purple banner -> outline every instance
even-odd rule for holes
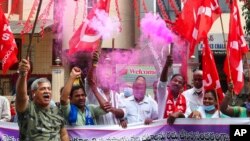
[[[142,128],[123,130],[116,131],[108,130],[98,130],[88,129],[90,130],[83,129],[73,130],[69,130],[69,133],[71,136],[72,141],[92,141],[96,140],[101,141],[150,141],[155,140],[160,141],[173,140],[184,141],[191,140],[195,141],[204,140],[212,140],[225,141],[229,140],[229,126],[227,125],[173,125],[175,126],[161,125],[163,126],[158,126]]]
[[[119,125],[109,126],[94,126],[72,127],[67,127],[69,135],[72,141],[149,141],[153,140],[162,141],[172,140],[181,141],[197,141],[216,140],[220,141],[225,139],[225,141],[230,140],[229,130],[230,124],[245,125],[250,125],[250,120],[247,118],[230,118],[226,119],[204,119],[200,120],[190,119],[177,119],[175,124],[171,126],[166,124],[166,120],[162,120],[156,121],[150,125],[144,125],[140,123],[136,124],[130,124],[127,129],[122,129]],[[14,123],[0,122],[0,141],[18,141],[18,126]]]

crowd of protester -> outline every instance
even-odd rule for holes
[[[23,59],[19,65],[19,75],[16,86],[16,96],[9,102],[6,97],[0,96],[0,121],[11,122],[17,122],[20,129],[20,139],[25,140],[53,140],[61,138],[61,140],[70,140],[64,125],[75,126],[98,125],[119,125],[123,128],[127,128],[132,123],[142,122],[147,125],[152,123],[154,120],[167,118],[167,123],[171,125],[175,122],[176,118],[195,118],[197,119],[208,118],[250,117],[250,93],[244,94],[248,97],[240,102],[235,102],[233,98],[238,95],[233,92],[233,85],[229,82],[227,92],[225,92],[225,97],[220,105],[218,102],[218,98],[214,90],[204,90],[202,82],[202,70],[195,70],[193,73],[193,86],[188,89],[184,89],[184,77],[180,74],[174,74],[168,82],[168,73],[173,63],[172,56],[168,56],[164,67],[161,73],[160,79],[155,81],[152,86],[154,90],[152,96],[146,94],[147,85],[145,76],[137,76],[132,86],[126,85],[122,92],[114,91],[111,86],[109,79],[112,73],[107,73],[104,75],[98,75],[99,52],[94,52],[92,58],[92,62],[85,80],[81,78],[82,70],[76,66],[72,68],[67,81],[60,91],[60,102],[56,103],[52,101],[51,84],[49,80],[45,78],[29,79],[27,81],[30,68],[29,60]],[[109,72],[105,68],[101,68],[105,72]]]

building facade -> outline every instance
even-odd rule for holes
[[[52,6],[49,10],[46,23],[44,26],[44,31],[43,35],[39,34],[43,31],[41,28],[42,22],[39,20],[32,38],[31,51],[31,61],[33,65],[33,69],[31,77],[47,77],[52,81],[53,97],[55,101],[59,101],[59,90],[64,84],[65,79],[67,79],[70,69],[70,65],[66,63],[61,52],[69,48],[69,41],[74,32],[86,16],[86,14],[96,1],[94,0],[43,0],[41,11],[42,13],[51,2],[53,2]],[[112,39],[104,40],[101,47],[109,50],[116,49],[132,49],[136,46],[140,33],[139,27],[137,25],[138,18],[142,18],[145,13],[142,1],[141,0],[137,0],[138,3],[139,15],[135,14],[134,1],[132,0],[118,0],[119,10],[121,21],[122,32]],[[223,37],[222,26],[223,26],[225,38],[228,35],[229,10],[223,0],[218,0],[223,10],[222,19],[217,19],[209,33],[209,38],[212,50],[214,50],[215,58],[219,73],[224,85],[225,82],[225,76],[223,76],[222,68],[225,56],[224,38]],[[26,20],[30,17],[30,12],[34,1],[26,0],[18,0],[18,3],[10,19],[11,27],[16,39],[19,50],[18,60],[27,56],[27,50],[31,34],[20,35]],[[10,69],[6,75],[4,76],[0,70],[0,95],[12,95],[15,87],[15,82],[17,78],[16,69],[17,71],[17,64]],[[200,47],[198,46],[196,51],[194,57],[188,60],[189,66],[187,70],[188,74],[188,78],[187,82],[191,84],[192,82],[192,69],[200,65],[201,59]],[[159,8],[157,5],[157,0],[145,0],[148,11],[159,12]],[[15,0],[4,0],[1,4],[6,14],[10,13],[11,6]],[[168,0],[163,0],[166,10],[171,20],[175,19],[174,11],[172,10]],[[117,16],[116,2],[111,0],[110,7],[110,15]],[[174,1],[180,10],[182,6],[181,0]],[[244,26],[245,22],[243,17],[241,17],[242,26]],[[239,1],[239,10],[243,4]],[[35,13],[31,19],[32,23],[34,21]],[[248,53],[247,60],[249,62],[250,55]],[[56,63],[55,59],[62,62]]]

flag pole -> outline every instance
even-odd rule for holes
[[[37,21],[40,11],[42,3],[42,0],[40,0],[39,3],[38,8],[36,14],[35,20],[33,26],[32,32],[29,36],[29,42],[27,50],[26,59],[30,58],[31,50],[31,46],[32,40],[36,26]]]
[[[226,50],[227,58],[226,56],[228,68],[229,74],[229,81],[231,82],[232,81],[231,70],[229,63],[230,64],[229,58],[230,54],[228,47],[227,49],[227,43],[226,42],[224,28],[222,18],[220,14],[220,21],[222,29],[222,32],[224,43]],[[232,0],[230,0],[230,7],[232,3]]]
[[[220,21],[222,29],[222,33],[224,42],[224,45],[226,49],[227,58],[226,56],[227,62],[227,63],[229,71],[229,78],[231,82],[232,80],[231,71],[229,63],[230,63],[229,59],[230,53],[227,48],[227,45],[225,37],[225,33],[222,19],[221,14],[220,17]],[[232,0],[230,0],[230,6],[232,4]]]
[[[214,88],[214,89],[216,96],[218,108],[217,106],[218,110],[219,119],[220,117],[221,119],[220,106],[218,95],[216,88]]]

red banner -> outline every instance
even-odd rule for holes
[[[78,51],[84,51],[91,52],[100,46],[101,38],[101,36],[93,29],[88,26],[89,21],[95,16],[95,10],[97,9],[101,10],[105,10],[108,14],[110,5],[110,0],[101,0],[96,3],[96,4],[91,10],[88,14],[87,19],[86,18],[83,22],[71,38],[69,42],[69,54],[71,55]]]
[[[238,8],[237,4],[237,0],[233,0],[231,4],[230,5],[230,14],[229,31],[227,47],[227,57],[225,61],[224,70],[227,75],[228,79],[228,81],[232,81],[234,86],[234,93],[239,94],[244,85],[243,72],[243,63],[242,58],[244,53],[248,52],[248,47],[244,38],[242,27],[240,21],[240,17]]]
[[[18,59],[17,58],[18,51],[14,36],[10,28],[9,22],[5,16],[1,8],[0,6],[0,59],[2,62],[2,68],[4,75],[12,65],[16,63]]]
[[[208,39],[205,39],[204,42],[204,47],[202,51],[202,61],[203,79],[203,85],[205,90],[216,90],[217,96],[218,94],[218,99],[219,103],[221,103],[224,97],[223,91],[222,91],[219,79],[219,77],[218,73],[214,59],[213,53],[210,48],[208,44]]]
[[[203,39],[207,38],[207,35],[214,22],[219,16],[221,13],[221,11],[219,6],[217,0],[187,0],[182,11],[182,12],[176,21],[173,28],[176,32],[189,41],[190,45],[189,50],[189,57],[193,55],[195,48],[196,44],[203,40]]]

